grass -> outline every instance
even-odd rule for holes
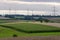
[[[6,20],[0,19],[0,23],[6,23],[8,21]]]
[[[17,23],[15,24],[5,24],[5,26],[9,26],[17,29],[21,29],[27,31],[36,31],[41,30],[39,31],[51,30],[60,30],[60,28],[56,27],[50,26],[39,24],[27,23]],[[3,25],[4,25],[4,24],[3,23]]]
[[[0,38],[7,37],[13,37],[13,34],[15,34],[22,37],[26,36],[24,37],[31,36],[54,36],[52,35],[56,36],[60,36],[60,32],[56,32],[44,33],[31,33],[31,34],[20,32],[16,31],[12,29],[1,27],[0,28]]]
[[[8,23],[12,21],[12,19],[8,20],[10,19],[0,19],[0,24],[3,23]]]
[[[2,27],[2,26],[0,26],[0,39],[1,37],[13,37],[13,34],[19,35],[18,36],[22,36],[22,37],[25,36],[26,37],[26,36],[60,36],[60,32],[44,32],[44,33],[24,33],[24,32],[21,32],[10,28]],[[32,24],[32,23],[14,23],[14,24],[2,24],[2,25],[5,25],[5,26],[10,26],[10,27],[17,28],[17,29],[21,29],[26,31],[36,31],[37,30],[38,31],[38,30],[43,30],[44,31],[44,30],[60,30],[60,28],[54,27],[53,26],[41,25],[41,24]],[[0,24],[1,25],[1,24]]]

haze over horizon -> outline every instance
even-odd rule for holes
[[[60,0],[0,0],[0,14],[4,14],[3,13],[5,14],[9,14],[9,9],[11,10],[11,14],[15,14],[13,13],[16,12],[16,14],[26,14],[27,16],[27,9],[29,11],[29,15],[31,15],[32,13],[32,9],[34,11],[33,14],[37,15],[44,15],[42,14],[47,15],[51,15],[49,14],[53,15],[54,11],[53,13],[54,9],[54,5],[56,10],[56,15],[60,15]],[[6,11],[7,9],[8,11]],[[20,13],[19,11],[20,9]],[[15,12],[15,10],[16,10],[16,11]],[[22,11],[22,12],[21,13],[21,11]],[[38,12],[35,12],[36,11]],[[6,13],[4,13],[4,12],[5,12]]]

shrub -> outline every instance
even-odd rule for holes
[[[15,35],[14,33],[13,37],[17,37],[16,33]]]

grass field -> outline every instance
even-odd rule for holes
[[[39,24],[27,23],[18,23],[10,24],[12,23],[8,24],[2,24],[5,26],[11,27],[17,29],[21,29],[27,31],[38,31],[38,30],[42,31],[55,30],[60,30],[60,28],[56,27],[50,26]]]
[[[60,32],[41,32],[40,34],[40,31],[48,31],[55,30],[60,30],[60,28],[55,27],[51,26],[43,25],[39,24],[27,23],[12,23],[8,24],[9,23],[5,24],[0,24],[0,37],[12,37],[14,33],[15,34],[19,36],[54,36],[52,35],[56,36],[56,35],[60,36]],[[25,33],[24,31],[29,31],[27,32],[32,31],[39,31],[38,33]],[[1,25],[5,26],[7,27],[2,27]],[[19,30],[21,30],[25,30],[22,32]]]
[[[52,32],[46,33],[48,32],[44,33],[30,33],[32,34],[27,33],[19,32],[15,30],[7,28],[1,27],[0,28],[0,38],[5,37],[13,37],[13,34],[15,34],[19,36],[27,36],[25,37],[30,36],[51,36],[56,35],[54,36],[58,35],[59,37],[60,33],[60,32]]]

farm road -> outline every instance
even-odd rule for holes
[[[17,37],[5,38],[0,38],[0,40],[60,40],[60,36],[39,36],[37,37]]]

